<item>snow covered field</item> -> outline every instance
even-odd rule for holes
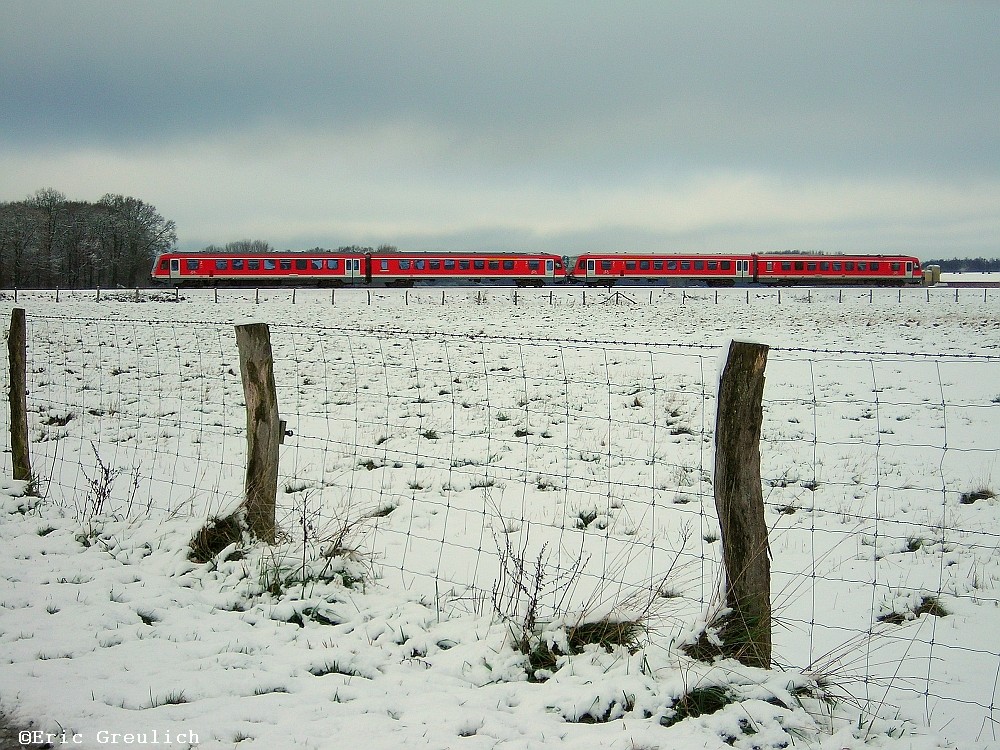
[[[653,290],[637,287],[612,290],[521,291],[507,289],[337,290],[234,290],[132,294],[20,293],[17,305],[27,308],[30,436],[40,498],[5,480],[0,513],[0,705],[21,724],[60,735],[49,742],[87,748],[116,743],[155,747],[370,748],[713,747],[991,747],[997,742],[1000,615],[997,488],[1000,445],[1000,293],[987,289],[825,290]],[[776,667],[765,673],[729,661],[699,662],[682,652],[714,606],[721,556],[711,483],[716,380],[730,337],[770,344],[761,455],[772,558]],[[232,325],[258,320],[270,323],[280,410],[291,432],[281,450],[278,545],[227,552],[208,563],[190,562],[187,543],[208,518],[235,509],[242,493],[246,420]],[[538,673],[514,646],[523,631],[527,599],[503,566],[519,555],[549,576],[538,585],[539,644],[558,645],[564,653]],[[606,616],[644,626],[632,648],[569,647],[566,632]],[[725,706],[697,717],[693,697],[716,694]],[[340,530],[352,524],[342,556],[325,554]],[[9,294],[0,307],[5,324],[14,304]]]

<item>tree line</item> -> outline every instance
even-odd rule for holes
[[[951,273],[960,272],[973,272],[980,273],[1000,271],[1000,258],[987,259],[982,257],[971,259],[938,259],[926,261],[923,265],[926,267],[932,265],[936,265],[940,266],[942,271]]]
[[[24,200],[0,203],[0,288],[24,287],[55,288],[133,287],[148,284],[151,264],[157,254],[171,249],[177,242],[175,223],[161,216],[153,206],[137,198],[108,193],[95,203],[70,200],[56,189],[44,188]]]

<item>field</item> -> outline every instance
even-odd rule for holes
[[[20,293],[28,320],[28,400],[34,484],[4,480],[0,500],[0,705],[16,724],[102,747],[113,733],[140,733],[146,746],[300,748],[372,747],[566,748],[992,747],[997,742],[1000,622],[997,458],[1000,451],[1000,295],[993,289],[656,290],[637,287],[608,291],[477,289],[126,292]],[[716,385],[730,338],[768,343],[761,464],[771,555],[775,666],[765,672],[722,659],[695,659],[686,650],[718,613],[722,555],[712,485]],[[288,429],[280,459],[277,545],[236,542],[204,562],[192,561],[189,542],[206,521],[237,509],[244,489],[246,416],[233,326],[256,320],[270,324],[279,409]],[[593,623],[631,624],[618,643],[572,641]],[[6,322],[15,303],[8,294],[0,310]]]

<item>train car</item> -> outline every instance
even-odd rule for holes
[[[765,285],[792,284],[878,285],[922,284],[923,276],[919,260],[913,256],[773,254],[755,256],[754,281]]]
[[[673,254],[625,255],[614,253],[590,253],[578,256],[572,269],[572,280],[593,285],[612,285],[620,280],[657,282],[682,281],[702,281],[711,286],[732,286],[739,280],[753,280],[753,256],[749,254],[717,254],[709,255],[687,254]]]
[[[469,282],[498,281],[512,282],[520,286],[540,286],[565,279],[565,270],[562,258],[552,254],[512,253],[393,253],[373,253],[366,257],[368,283],[383,283],[388,286],[409,286],[418,281],[446,281]]]
[[[621,280],[656,282],[703,282],[710,286],[731,286],[737,283],[773,285],[809,284],[854,285],[893,285],[918,284],[922,282],[922,272],[918,259],[912,256],[783,254],[761,255],[753,254],[713,255],[678,254],[628,255],[591,253],[579,256],[572,268],[571,279],[589,284],[610,286]]]
[[[439,281],[449,280],[461,282],[504,281],[523,286],[538,286],[565,279],[565,268],[561,257],[549,254],[515,253],[375,253],[310,251],[243,254],[233,253],[175,252],[158,255],[151,272],[151,279],[178,285],[217,284],[295,284],[312,283],[320,285],[383,284],[390,286],[411,286],[418,281]]]
[[[363,266],[365,255],[358,253],[328,252],[279,252],[246,254],[232,253],[178,252],[165,253],[158,256],[151,272],[152,279],[177,285],[216,284],[280,284],[311,283],[335,285],[355,282],[364,283]]]

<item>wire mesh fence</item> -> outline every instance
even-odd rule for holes
[[[718,602],[723,573],[712,481],[717,380],[723,354],[717,347],[555,340],[523,336],[370,330],[285,324],[271,326],[278,405],[289,430],[281,450],[278,491],[279,546],[293,559],[304,559],[352,519],[367,519],[357,548],[368,556],[383,585],[435,604],[442,611],[521,617],[532,594],[544,619],[642,609],[652,622],[649,648],[670,648],[697,632]],[[928,722],[963,715],[989,733],[996,724],[1000,652],[992,639],[1000,610],[1000,530],[992,476],[1000,447],[1000,357],[876,354],[777,348],[768,360],[761,453],[766,518],[769,523],[776,661],[832,676],[859,701],[881,702],[903,693],[921,697]],[[44,498],[87,524],[101,513],[138,521],[183,514],[201,518],[225,514],[241,503],[246,465],[246,417],[233,327],[209,322],[134,321],[28,315],[28,402],[32,464]],[[509,566],[518,560],[535,571],[530,592],[519,588]]]

